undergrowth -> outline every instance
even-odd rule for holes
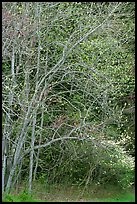
[[[116,186],[112,185],[106,185],[98,186],[94,184],[91,186],[86,186],[86,188],[83,186],[78,186],[67,184],[69,185],[63,185],[57,184],[51,185],[49,186],[45,184],[41,184],[37,182],[37,184],[36,182],[31,196],[26,189],[26,187],[21,186],[18,193],[13,190],[10,194],[3,194],[3,198],[2,201],[5,202],[60,202],[64,201],[69,202],[76,201],[80,201],[101,202],[135,202],[135,193],[130,189],[123,190]]]

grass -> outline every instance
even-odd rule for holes
[[[12,193],[14,194],[4,194],[2,200],[2,202],[45,202],[45,200],[35,199],[30,194],[25,191],[21,191],[20,193],[16,195],[17,194]]]
[[[115,195],[115,197],[102,199],[97,199],[96,201],[100,202],[98,201],[107,202],[135,202],[135,195],[133,193],[127,192],[129,193],[124,193],[120,195]]]
[[[22,190],[26,187],[20,185],[19,193],[18,193],[14,191],[10,193],[12,194],[3,195],[3,202],[65,202],[71,202],[75,201],[80,202],[78,201],[93,202],[135,202],[135,194],[132,189],[123,190],[116,186],[112,185],[99,186],[95,185],[89,186],[85,189],[81,186],[69,185],[55,185],[47,186],[46,184],[42,184],[37,182],[38,183],[34,183],[32,197],[26,190]]]

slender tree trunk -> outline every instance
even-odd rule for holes
[[[12,162],[8,160],[7,159],[8,155],[9,157],[10,140],[10,136],[12,131],[11,122],[12,122],[11,117],[13,115],[12,110],[12,106],[14,95],[14,94],[13,90],[10,90],[9,97],[9,106],[8,113],[6,115],[5,123],[4,127],[3,136],[3,158],[2,175],[2,192],[4,192],[5,184],[6,186],[5,179],[5,174],[7,179],[8,179],[9,173],[7,173],[11,170],[7,168],[11,168],[10,167],[10,165],[7,167],[7,162]],[[14,70],[15,62],[15,55],[14,46],[12,49],[11,66],[12,85],[16,84],[15,83],[15,74]],[[7,139],[8,137],[8,141]],[[6,181],[7,183],[7,180]]]
[[[30,160],[29,176],[29,190],[30,194],[32,190],[32,182],[33,168],[33,162],[34,148],[35,137],[35,133],[36,119],[36,113],[35,111],[34,116],[32,130],[31,145]]]
[[[3,161],[2,165],[3,163],[2,168],[2,194],[4,191],[5,183],[5,179],[6,165],[7,158],[6,154],[7,154],[6,150],[7,142],[5,137],[3,134],[3,139],[2,144],[3,148],[2,155],[2,161],[3,159],[2,163]]]
[[[34,181],[36,178],[37,170],[39,158],[40,149],[39,148],[37,152],[36,163],[34,171]],[[44,119],[43,121],[44,115],[44,109],[42,108],[41,122],[41,130],[43,127],[43,123]],[[42,133],[40,133],[39,142],[39,146],[41,143],[42,137]]]

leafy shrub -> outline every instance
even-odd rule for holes
[[[115,184],[119,185],[123,188],[125,188],[129,187],[133,184],[134,180],[134,158],[126,153],[126,151],[121,147],[113,143],[113,146],[112,143],[111,141],[111,153],[110,150],[106,153],[110,152],[109,153],[106,158],[108,159],[103,158],[103,157],[107,155],[102,154],[102,161],[101,159],[100,162],[100,168],[103,168],[100,182],[103,183],[107,182],[111,182]],[[109,146],[108,149],[110,148]]]

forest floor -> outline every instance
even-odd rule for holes
[[[135,202],[135,193],[133,189],[123,190],[113,185],[104,186],[91,186],[84,189],[84,187],[78,186],[55,185],[53,186],[47,187],[43,184],[37,183],[35,183],[32,197],[29,196],[25,191],[21,191],[21,193],[12,192],[10,195],[3,197],[3,202],[7,202],[5,201],[12,202]]]
[[[135,194],[133,190],[129,189],[125,191],[114,186],[109,186],[109,185],[104,187],[100,186],[94,187],[96,186],[91,186],[84,189],[84,187],[70,186],[55,186],[50,188],[46,195],[41,194],[41,198],[42,198],[50,202],[104,202],[102,201],[109,202],[134,202],[135,200]]]

